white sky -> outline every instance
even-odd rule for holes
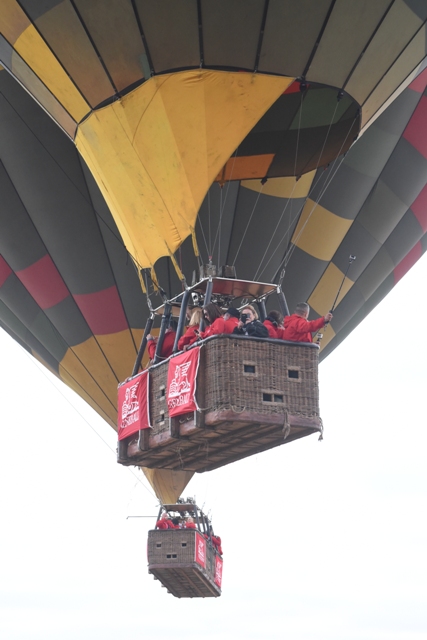
[[[127,515],[157,515],[157,501],[130,470],[115,464],[115,434],[91,409],[0,331],[2,456],[0,468],[0,638],[7,640],[129,640],[154,637],[158,640],[189,638],[324,640],[419,640],[427,638],[427,529],[426,508],[427,486],[426,447],[427,346],[425,342],[427,261],[425,256],[359,328],[321,366],[321,413],[326,430],[323,443],[315,435],[193,479],[183,496],[192,495],[211,513],[215,529],[223,539],[224,557],[223,596],[218,599],[175,599],[146,573],[146,536],[155,519],[127,519]]]

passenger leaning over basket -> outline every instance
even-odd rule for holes
[[[278,330],[278,337],[284,340],[300,342],[312,342],[312,333],[316,332],[332,319],[332,313],[327,313],[324,317],[311,321],[307,320],[309,314],[310,308],[307,303],[299,303],[296,307],[295,312],[293,315],[285,317],[284,322],[284,329]]]
[[[268,332],[270,338],[278,338],[278,329],[283,329],[283,317],[281,313],[277,310],[273,310],[269,312],[268,317],[264,320],[263,325],[267,328]]]
[[[222,316],[220,309],[215,303],[210,303],[203,308],[203,312],[205,321],[208,325],[205,330],[206,331],[200,332],[200,338],[204,339],[213,335],[217,335],[226,333],[226,330],[224,318]]]
[[[267,338],[269,336],[267,328],[258,320],[258,315],[255,309],[252,305],[246,305],[241,311],[240,320],[237,326],[233,331],[233,334],[238,334],[253,337]]]
[[[184,335],[179,339],[178,344],[178,350],[186,350],[188,347],[199,339],[198,332],[200,323],[203,316],[203,310],[199,307],[195,307],[191,312],[189,324],[187,329]]]

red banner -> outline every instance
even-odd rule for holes
[[[171,359],[168,366],[167,397],[167,401],[170,417],[176,416],[194,411],[198,409],[195,397],[197,372],[198,370],[200,355],[200,347],[196,347]]]
[[[121,440],[137,432],[142,429],[150,428],[149,413],[149,370],[143,372],[119,386],[118,393],[118,439]]]
[[[216,585],[221,589],[222,583],[223,561],[219,556],[215,554],[215,572],[214,581]]]
[[[198,533],[196,533],[195,546],[195,561],[204,568],[206,568],[206,540]]]

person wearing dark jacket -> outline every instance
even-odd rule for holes
[[[244,335],[252,337],[266,338],[269,337],[268,330],[258,319],[258,315],[255,309],[252,305],[246,305],[241,311],[240,320],[236,328],[234,329],[233,334]]]

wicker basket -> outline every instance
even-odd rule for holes
[[[186,469],[202,472],[316,432],[323,431],[319,411],[318,370],[318,345],[267,339],[255,339],[231,335],[212,337],[204,342],[200,354],[196,397],[201,411],[170,419],[166,399],[168,361],[150,368],[150,410],[153,429],[145,434],[146,442],[142,450],[136,439],[128,447],[126,464],[140,464],[154,468]]]
[[[215,560],[220,557],[208,542],[204,540],[205,550],[205,567],[196,561],[196,540],[201,538],[200,534],[194,530],[188,529],[178,530],[154,530],[149,532],[148,543],[148,565],[149,573],[153,574],[175,597],[217,597],[221,595],[221,589],[215,582]]]
[[[203,368],[205,373],[204,404],[208,413],[223,408],[232,409],[237,413],[245,410],[264,415],[291,413],[310,416],[319,414],[318,373],[318,349],[310,346],[280,341],[253,340],[233,337],[208,342],[203,350]]]

